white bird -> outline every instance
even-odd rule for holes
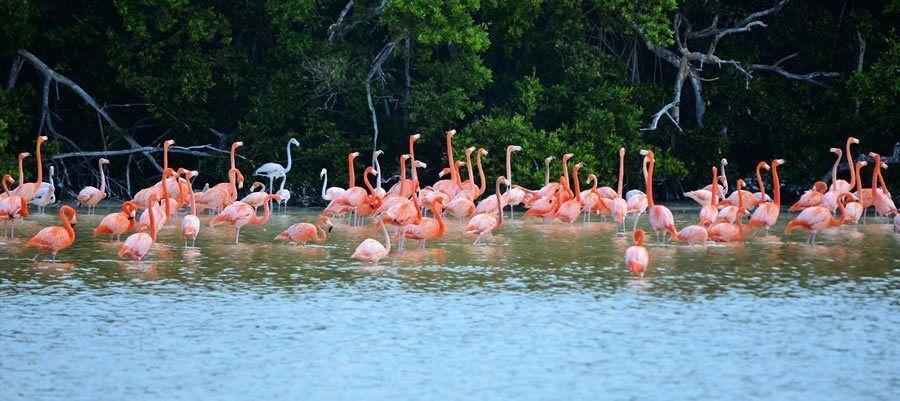
[[[56,202],[55,193],[55,187],[53,179],[54,173],[54,166],[49,166],[49,183],[45,182],[42,182],[33,199],[28,203],[38,206],[40,213],[44,214],[44,208],[48,205]]]
[[[280,185],[280,189],[276,193],[276,195],[280,195],[281,199],[278,203],[279,204],[279,208],[284,207],[286,208],[287,203],[291,196],[291,192],[285,188],[286,176],[281,176],[282,180]]]
[[[336,187],[327,188],[328,177],[326,168],[323,168],[320,173],[320,178],[324,178],[321,195],[324,201],[331,201],[336,199],[346,191],[344,188]]]
[[[377,184],[374,190],[377,195],[382,198],[386,195],[386,191],[382,187],[382,172],[380,164],[378,157],[384,153],[382,150],[376,150],[373,154],[373,160],[376,168],[377,178]]]
[[[287,166],[285,167],[277,163],[272,162],[264,164],[255,171],[253,175],[260,176],[266,176],[269,180],[269,192],[271,193],[274,179],[280,176],[285,175],[290,171],[292,166],[291,145],[295,145],[299,147],[299,143],[296,139],[291,138],[286,145],[287,159]]]

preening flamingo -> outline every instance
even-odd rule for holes
[[[12,194],[8,189],[7,182],[14,183],[15,181],[8,173],[2,177],[2,187],[7,197],[1,200],[0,201],[0,220],[7,222],[11,230],[10,237],[14,239],[14,230],[15,220],[23,218],[28,216],[27,201],[24,197]]]
[[[326,189],[328,180],[327,168],[323,168],[320,173],[320,178],[324,179],[322,187],[322,191],[321,195],[322,199],[328,201],[332,201],[338,197],[346,191],[344,188],[336,187],[331,187]]]
[[[189,194],[190,210],[190,214],[184,216],[182,220],[182,233],[185,243],[185,248],[187,245],[187,240],[191,239],[191,246],[194,247],[196,239],[199,233],[200,227],[200,222],[197,214],[195,200],[193,193],[192,178],[198,174],[194,171],[188,171],[186,174],[186,179],[189,183],[187,190]]]
[[[845,146],[846,152],[845,154],[849,171],[851,176],[850,183],[842,179],[836,179],[837,173],[837,164],[834,165],[832,171],[832,184],[830,189],[839,193],[852,191],[855,186],[857,178],[859,178],[855,171],[854,166],[853,159],[851,155],[851,144],[859,144],[860,142],[858,139],[851,136],[847,140]],[[840,152],[835,152],[839,155],[840,155]]]
[[[278,234],[275,238],[277,240],[287,240],[294,244],[298,243],[304,245],[309,241],[321,244],[325,242],[327,238],[327,233],[330,233],[333,227],[331,220],[326,216],[322,215],[316,220],[315,225],[304,222],[294,224],[284,231]],[[327,226],[327,231],[323,226],[323,224]],[[319,234],[321,231],[321,237]]]
[[[118,242],[122,234],[132,230],[135,225],[135,218],[137,209],[137,205],[132,201],[128,201],[123,203],[121,212],[117,212],[111,213],[104,217],[98,226],[93,232],[92,237],[96,238],[100,234],[108,235],[111,241],[114,237]]]
[[[624,256],[626,265],[631,272],[642,277],[645,273],[649,263],[649,253],[643,245],[644,237],[644,230],[635,230],[633,234],[635,244],[626,249]]]
[[[250,206],[242,202],[236,201],[229,205],[219,214],[209,221],[212,227],[222,224],[228,224],[234,227],[236,231],[235,236],[235,244],[239,244],[240,229],[247,224],[259,225],[264,224],[268,219],[270,215],[269,200],[281,201],[278,195],[267,195],[265,200],[262,206],[264,210],[263,216],[257,216],[254,209]]]
[[[844,224],[857,224],[864,210],[862,203],[855,200],[846,204],[845,207],[846,218]],[[867,165],[866,161],[858,161],[853,168],[855,170],[853,174],[858,178],[861,167]],[[856,187],[856,193],[861,193],[861,179],[852,180]]]
[[[653,199],[652,184],[653,173],[655,165],[655,158],[652,151],[640,150],[640,154],[648,158],[648,173],[646,179],[646,194],[648,199],[649,209],[648,215],[650,223],[658,238],[661,231],[663,234],[663,243],[666,243],[666,231],[674,236],[678,234],[674,225],[674,218],[671,211],[665,206],[655,204]]]
[[[292,167],[291,145],[300,147],[300,143],[294,138],[290,138],[286,146],[287,160],[287,167],[281,165],[281,164],[272,162],[264,164],[257,169],[253,174],[257,176],[266,176],[269,180],[269,187],[270,195],[273,188],[274,179],[280,176],[286,176]]]
[[[737,199],[738,204],[737,219],[737,226],[729,222],[721,222],[714,225],[708,229],[708,238],[716,242],[734,242],[739,241],[743,238],[744,232],[742,221],[742,216],[744,213],[744,204],[743,204],[745,197],[739,196]],[[738,178],[736,186],[736,192],[740,191],[745,185],[744,181]]]
[[[573,173],[575,189],[575,198],[567,201],[561,204],[554,216],[554,218],[566,223],[571,223],[579,216],[582,211],[583,203],[581,196],[580,184],[578,176],[578,171],[583,167],[583,163],[577,163],[573,168]]]
[[[38,191],[43,180],[42,154],[41,152],[42,144],[49,139],[45,136],[38,136],[36,144],[36,153],[35,151],[37,166],[37,176],[35,182],[25,183],[21,185],[13,191],[11,191],[11,194],[25,198],[26,202],[32,200]]]
[[[195,203],[203,206],[197,210],[209,209],[210,213],[216,213],[231,203],[236,199],[238,189],[243,187],[244,179],[239,170],[235,169],[231,169],[228,173],[229,181],[226,186],[220,184],[208,189],[194,197]]]
[[[404,246],[404,242],[405,235],[409,226],[420,223],[422,218],[422,211],[418,199],[418,181],[413,181],[412,185],[413,189],[412,202],[401,202],[394,205],[384,211],[379,219],[384,223],[393,225],[400,230],[400,235],[398,243],[398,248],[402,250]]]
[[[598,184],[598,177],[594,174],[589,174],[586,182],[589,184],[593,183],[591,188],[581,191],[582,206],[584,218],[583,217],[584,222],[589,222],[591,213],[596,213],[601,206],[599,205],[602,198],[597,188]]]
[[[425,249],[426,241],[437,238],[443,235],[445,231],[445,223],[441,211],[443,204],[443,198],[437,198],[431,206],[433,214],[436,218],[422,218],[419,223],[410,225],[406,227],[406,237],[418,241],[420,248]]]
[[[149,220],[150,234],[140,232],[132,234],[128,237],[118,253],[118,257],[124,257],[132,261],[140,261],[149,251],[157,239],[157,225],[155,213],[149,213]],[[158,199],[155,194],[151,194],[147,201],[146,210],[151,210]],[[164,176],[166,175],[164,170]]]
[[[882,159],[880,155],[870,151],[869,156],[875,159],[874,164],[875,168],[873,172],[872,187],[873,206],[874,206],[878,215],[889,216],[893,214],[897,214],[897,209],[893,201],[889,196],[885,195],[886,189],[883,183],[883,178],[881,177]],[[882,180],[882,186],[881,190],[878,189],[879,180]]]
[[[752,193],[754,196],[760,203],[765,202],[771,202],[772,200],[766,193],[764,183],[761,174],[761,169],[765,169],[766,171],[770,171],[770,167],[768,163],[760,161],[757,165],[756,170],[756,174],[757,184],[760,191]]]
[[[625,231],[625,218],[627,214],[627,203],[623,197],[622,189],[624,177],[624,161],[625,149],[620,147],[619,152],[619,173],[617,190],[616,194],[616,198],[612,199],[610,205],[611,214],[615,222],[622,224],[623,234]]]
[[[810,232],[808,240],[808,244],[815,244],[815,238],[818,232],[828,227],[838,226],[842,225],[846,218],[845,205],[848,200],[852,199],[852,195],[848,193],[842,193],[839,197],[838,207],[840,211],[841,215],[840,219],[836,219],[832,216],[832,212],[828,208],[821,206],[813,206],[805,209],[796,217],[790,221],[786,228],[785,233],[789,233],[796,228],[800,228]]]
[[[100,189],[92,186],[87,186],[80,191],[76,198],[79,205],[88,207],[88,213],[93,215],[94,209],[99,202],[107,197],[108,195],[106,191],[106,179],[103,165],[109,163],[109,160],[101,157],[98,161],[98,168],[100,172]]]
[[[34,197],[29,203],[38,206],[40,214],[43,214],[45,207],[56,202],[54,178],[54,166],[50,165],[49,168],[49,183],[42,183]]]
[[[806,208],[820,206],[822,202],[822,199],[827,189],[827,184],[821,181],[815,181],[812,191],[807,191],[801,196],[799,200],[792,205],[788,210],[790,212],[800,211]]]
[[[492,213],[486,213],[478,214],[470,219],[464,231],[467,234],[475,234],[476,238],[473,244],[478,245],[484,235],[491,235],[493,231],[502,226],[503,222],[503,217],[504,211],[501,203],[500,184],[509,184],[505,177],[501,176],[497,179],[495,186],[495,195],[497,206],[497,212],[499,219]]]
[[[701,225],[689,225],[678,231],[677,235],[673,236],[674,240],[688,243],[690,245],[701,244],[705,244],[708,238],[709,233],[707,228]]]
[[[700,215],[699,223],[701,226],[708,227],[718,221],[719,210],[718,209],[718,200],[717,193],[718,187],[717,183],[718,177],[718,171],[716,167],[712,167],[712,172],[713,178],[711,186],[712,190],[710,194],[711,203],[703,206],[700,211]]]
[[[380,221],[376,221],[375,226],[381,228],[385,238],[386,247],[376,240],[369,238],[366,239],[359,245],[351,256],[351,258],[357,259],[366,262],[376,264],[390,253],[391,245],[390,238],[384,224]]]
[[[52,262],[56,262],[56,257],[58,252],[71,246],[75,240],[75,233],[73,227],[77,222],[76,216],[76,212],[71,206],[61,206],[59,213],[63,226],[54,226],[46,227],[41,230],[26,243],[26,247],[35,248],[38,252],[32,260],[36,260],[41,253],[51,253],[52,257]]]
[[[769,228],[775,224],[779,216],[781,204],[780,201],[780,183],[777,171],[777,168],[785,163],[783,159],[777,159],[772,162],[771,167],[772,181],[774,196],[773,202],[764,202],[753,212],[748,226],[748,230],[752,230],[753,228],[758,226],[765,227],[766,235],[768,235]]]

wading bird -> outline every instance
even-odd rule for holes
[[[32,238],[27,242],[26,246],[36,249],[39,253],[31,260],[36,260],[41,253],[51,253],[52,257],[52,262],[56,262],[56,256],[59,251],[70,247],[75,242],[75,233],[73,227],[77,222],[76,216],[76,212],[71,206],[63,206],[59,212],[59,216],[64,226],[51,226],[42,229]]]

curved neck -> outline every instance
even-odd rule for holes
[[[486,179],[483,170],[481,160],[481,151],[476,155],[476,162],[478,169],[480,182],[479,191],[479,196],[485,192],[486,188]]]
[[[235,155],[237,147],[234,143],[231,149],[230,155],[230,159],[231,169],[235,169],[236,167]]]
[[[857,192],[857,196],[861,197],[862,191],[861,183],[861,179],[859,180],[853,180],[856,181],[855,185]],[[861,164],[857,163],[854,168],[855,172],[854,170],[855,177],[858,177],[860,173],[861,168]]]
[[[878,179],[881,166],[881,160],[880,156],[875,156],[874,167],[872,175],[872,182],[871,187],[873,200],[878,199],[880,194],[878,190]]]
[[[5,194],[8,196],[11,196],[10,192],[7,185],[7,180],[12,180],[11,176],[7,175],[3,177],[1,184]]]
[[[438,223],[438,231],[435,237],[439,237],[443,235],[445,231],[445,222],[442,213],[440,209],[442,201],[436,201],[432,203],[432,212],[436,219]]]
[[[18,182],[19,186],[25,185],[24,184],[24,177],[23,162],[24,158],[19,156],[18,161],[18,167],[19,171]]]
[[[718,171],[713,167],[713,177],[711,191],[712,195],[711,202],[714,207],[719,205],[718,198]],[[757,167],[757,174],[759,174],[759,170]]]
[[[499,228],[503,223],[503,218],[504,212],[501,201],[500,186],[501,180],[497,180],[495,187],[495,191],[497,202],[499,218],[495,229]]]
[[[147,208],[147,212],[149,217],[150,222],[149,227],[150,225],[150,235],[153,242],[156,242],[157,235],[156,224],[156,219],[155,214],[152,207],[155,200],[155,195],[148,200]]]
[[[835,189],[834,186],[837,179],[837,172],[838,174],[837,168],[841,160],[842,156],[841,154],[838,154],[836,159],[833,165],[832,171],[831,184],[832,189]]]
[[[168,167],[168,152],[169,146],[168,142],[165,142],[163,148],[164,153],[163,158],[163,170],[167,169]],[[234,164],[233,158],[232,159],[232,168]]]
[[[385,247],[387,253],[390,253],[391,248],[391,244],[390,237],[388,233],[384,224],[385,223],[381,223],[380,225],[382,229],[385,238],[385,242],[386,246]]]
[[[348,155],[348,162],[349,182],[348,189],[355,187],[355,179],[354,160],[354,156],[350,155],[349,157]]]
[[[132,218],[131,213],[135,213],[137,209],[135,205],[131,203],[127,203],[123,205],[123,214],[128,220],[128,224],[126,232],[133,229],[136,222],[136,218]]]
[[[316,221],[316,229],[314,241],[315,242],[320,244],[325,242],[327,238],[327,232],[322,226],[325,220],[325,219],[321,218]],[[321,237],[319,236],[319,232],[321,232]]]
[[[740,196],[741,184],[740,186],[740,182],[737,186],[738,200],[738,205],[737,222],[739,230],[739,239],[742,239],[744,234],[744,230],[742,222],[742,216],[744,212],[743,200],[743,196]]]
[[[100,186],[99,190],[105,197],[106,193],[106,180],[105,173],[103,168],[103,164],[104,163],[100,162],[98,168],[99,166],[100,174]]]
[[[624,154],[620,152],[619,172],[618,181],[618,185],[617,190],[618,198],[623,198],[623,194],[622,190],[624,174]]]
[[[411,157],[410,159],[410,163],[411,179],[414,181],[418,181],[417,170],[417,164]]]
[[[364,173],[364,177],[363,178],[365,187],[366,187],[371,195],[376,195],[376,193],[369,180],[369,176],[373,173],[371,171],[368,167]]]
[[[570,179],[567,167],[567,159],[563,158],[562,164],[563,164],[564,179],[565,183],[563,187],[570,188]]]
[[[761,168],[764,164],[760,163],[757,165],[756,172],[757,180],[761,195],[760,202],[764,201],[766,196],[764,185],[763,181],[761,177]],[[714,187],[716,185],[715,181],[714,183]]]
[[[466,158],[468,175],[468,181],[474,184],[475,180],[474,179],[474,166],[471,161],[471,152],[467,152],[466,154]]]
[[[843,224],[846,219],[846,213],[844,203],[844,199],[840,199],[842,198],[842,194],[838,194],[839,200],[838,199],[837,205],[839,209],[841,215],[839,219],[836,219],[832,216],[829,222],[829,225],[834,226],[839,226]]]
[[[265,200],[263,203],[263,207],[264,211],[262,217],[260,217],[255,214],[250,218],[250,224],[258,225],[266,222],[270,216],[269,201],[273,196],[266,196]]]
[[[51,189],[51,191],[55,190],[54,177],[54,167],[51,165],[49,169],[49,182]]]
[[[416,224],[420,224],[422,217],[422,208],[419,202],[418,197],[418,181],[415,181],[414,184],[413,192],[412,196],[413,204],[416,210],[417,214]]]
[[[853,160],[852,160],[850,148],[852,141],[848,138],[846,145],[845,154],[850,172],[851,177],[850,186],[851,188],[855,186],[857,182],[858,178],[858,172],[855,171]]]
[[[414,136],[410,136],[409,141],[409,151],[411,163],[411,164],[415,169],[415,159],[416,161],[414,150],[415,137]]]
[[[544,185],[545,187],[549,185],[550,181],[550,160],[545,160],[545,181]]]
[[[324,179],[322,187],[321,196],[324,198],[326,195],[326,190],[328,179],[327,170],[326,170],[324,175]]]
[[[42,160],[41,149],[43,141],[38,140],[36,148],[37,170],[37,177],[36,182],[39,186],[43,179]]]
[[[575,198],[580,204],[582,201],[580,188],[580,184],[578,176],[578,172],[580,168],[576,165],[573,169],[573,174],[575,190]]]
[[[774,162],[771,167],[772,171],[773,186],[774,198],[774,202],[776,206],[781,206],[780,197],[780,183],[777,171],[777,166]]]
[[[646,186],[646,194],[648,201],[649,208],[655,206],[652,190],[652,180],[653,172],[655,164],[655,159],[652,157],[650,157],[648,163],[649,161],[648,173],[645,184]]]
[[[286,147],[287,157],[287,165],[284,171],[286,173],[290,171],[292,167],[292,163],[291,146],[293,144],[289,141]]]
[[[166,169],[163,174],[162,183],[163,198],[162,200],[164,203],[166,215],[167,219],[171,214],[171,209],[169,199],[169,195],[168,186],[166,182],[168,175],[172,173],[171,169]]]
[[[235,198],[236,197],[237,191],[237,187],[236,183],[237,177],[237,171],[236,169],[232,169],[230,170],[229,171],[229,182],[231,189],[232,195],[233,193]]]
[[[410,184],[407,182],[406,169],[406,158],[402,157],[401,158],[401,168],[400,172],[401,176],[400,185],[400,191],[401,195],[405,193],[406,186]]]
[[[454,165],[455,162],[453,157],[452,144],[452,135],[448,134],[446,138],[446,149],[448,157],[448,165],[451,171],[452,172],[455,166]]]
[[[459,164],[461,163],[457,163],[455,171],[454,180],[454,181],[457,185],[461,185],[461,181],[459,171]]]
[[[72,210],[72,214],[74,215],[74,210],[69,207],[64,207],[60,209],[59,215],[65,229],[70,240],[74,241],[75,237],[75,233],[69,219],[69,210]]]
[[[506,162],[506,177],[510,184],[511,186],[513,182],[514,181],[512,181],[511,168],[511,155],[512,149],[508,148],[507,147]]]
[[[376,176],[376,188],[381,189],[382,189],[382,170],[380,164],[379,158],[380,154],[375,154],[374,157],[374,162],[376,170],[377,175]]]

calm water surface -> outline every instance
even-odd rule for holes
[[[276,234],[294,222],[315,220],[315,211],[305,210],[274,216],[268,225],[245,227],[240,245],[234,245],[231,228],[203,225],[197,248],[184,249],[175,227],[166,227],[156,248],[143,263],[121,262],[114,256],[122,244],[89,239],[101,217],[78,215],[76,246],[60,254],[60,263],[32,262],[33,251],[21,250],[24,239],[48,224],[58,224],[55,215],[38,216],[17,228],[18,239],[0,243],[0,396],[1,400],[256,399],[648,399],[897,400],[900,396],[900,239],[885,223],[822,233],[816,246],[804,245],[805,235],[780,236],[787,218],[767,237],[757,236],[745,243],[723,246],[650,248],[652,265],[645,279],[632,278],[623,267],[622,254],[630,242],[610,224],[543,225],[519,219],[508,224],[482,246],[473,246],[454,220],[445,237],[424,249],[393,252],[380,268],[363,267],[349,257],[362,238],[382,238],[374,228],[337,224],[326,245],[302,247],[271,241]],[[678,226],[696,219],[696,211],[675,212]]]

